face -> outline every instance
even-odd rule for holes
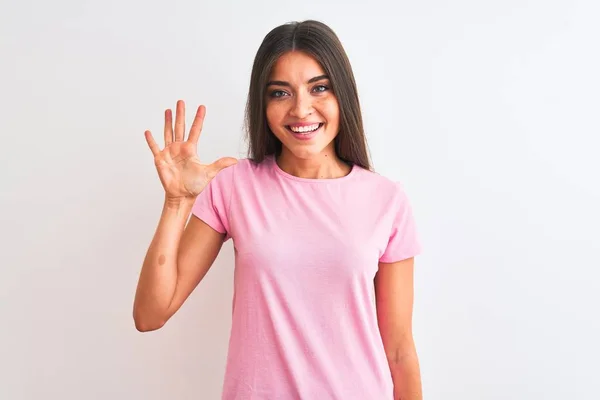
[[[304,53],[295,51],[286,53],[280,57],[273,67],[266,92],[266,115],[268,124],[272,132],[283,144],[283,157],[292,155],[298,158],[305,159],[324,154],[335,155],[334,140],[339,130],[339,111],[338,102],[331,88],[330,82],[323,69],[315,59]]]

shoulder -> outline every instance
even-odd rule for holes
[[[402,214],[411,209],[411,203],[403,182],[383,175],[379,173],[360,168],[357,175],[359,179],[355,180],[360,183],[360,193],[365,193],[369,198],[370,203],[375,207],[387,210],[397,213]]]
[[[358,166],[355,166],[358,180],[356,180],[359,184],[364,186],[364,189],[378,194],[378,197],[391,198],[396,198],[404,194],[404,187],[401,181],[395,180],[376,172],[368,170]]]
[[[266,159],[261,162],[256,162],[251,159],[247,158],[239,158],[237,163],[227,169],[230,169],[229,173],[234,176],[234,179],[246,179],[255,176],[263,174],[269,170],[268,165],[270,160]]]
[[[235,175],[243,175],[252,172],[256,168],[256,164],[249,159],[245,158],[239,158],[236,163],[232,165],[225,168],[218,172],[217,176],[218,176],[222,179],[226,177],[231,178]]]
[[[237,186],[253,182],[255,183],[259,180],[263,180],[264,175],[269,171],[268,159],[258,163],[248,158],[239,158],[236,163],[219,171],[213,180],[214,184],[224,187]]]

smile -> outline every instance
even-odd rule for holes
[[[316,123],[311,125],[297,126],[286,126],[286,128],[294,133],[299,134],[308,134],[313,132],[317,130],[322,126],[323,126],[323,123]]]

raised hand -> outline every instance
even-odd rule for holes
[[[180,99],[177,103],[175,125],[173,130],[172,113],[170,109],[165,110],[164,140],[166,146],[161,150],[154,139],[150,131],[145,131],[145,138],[152,152],[157,170],[168,200],[175,200],[187,198],[195,198],[217,174],[221,170],[236,163],[237,159],[229,157],[221,158],[210,164],[202,164],[197,155],[197,145],[201,132],[206,112],[206,108],[202,105],[198,108],[187,140],[185,140],[185,103]]]

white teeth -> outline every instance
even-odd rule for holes
[[[319,128],[320,124],[315,124],[313,125],[306,126],[300,127],[290,127],[290,129],[294,132],[298,133],[302,133],[311,132]]]

